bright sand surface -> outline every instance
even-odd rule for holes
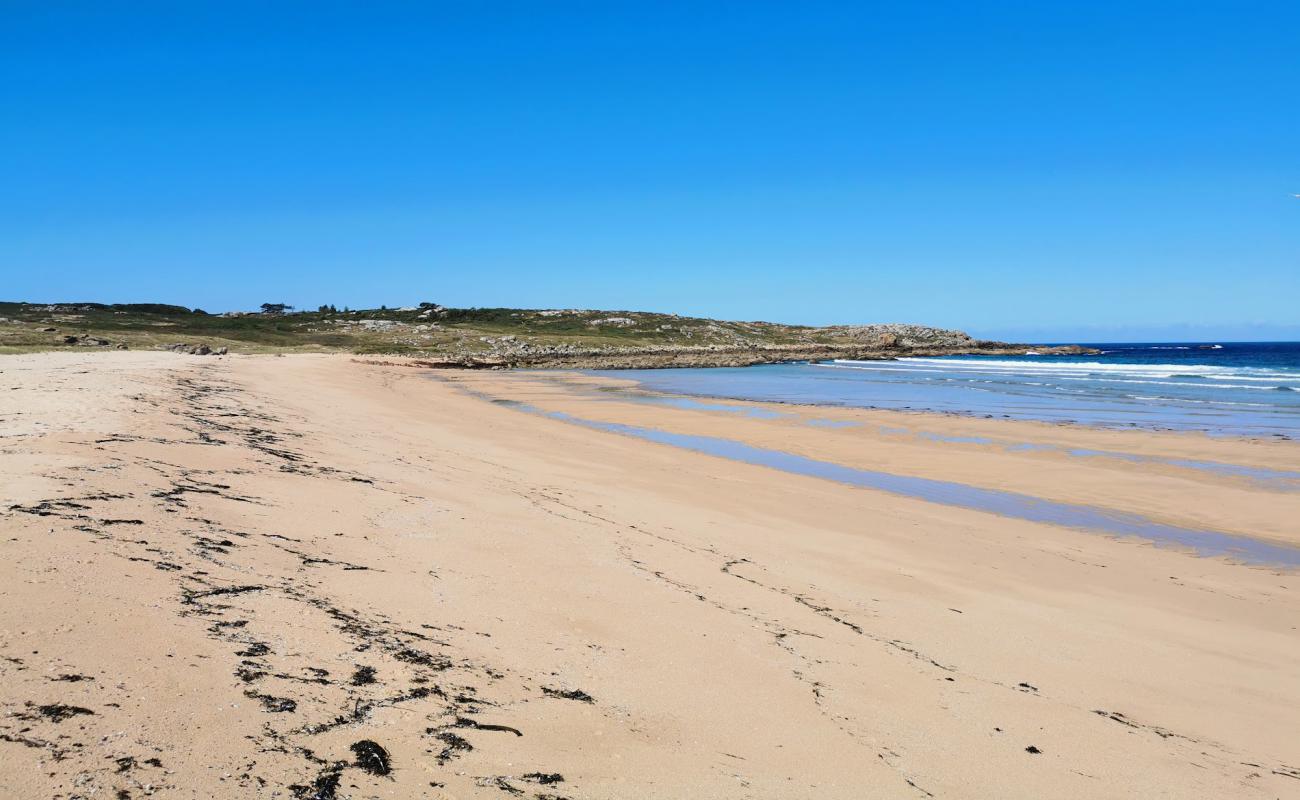
[[[133,353],[16,355],[0,361],[0,798],[272,797],[789,798],[1300,797],[1300,615],[1295,570],[1241,563],[1062,525],[1034,522],[717,457],[546,416],[554,411],[591,421],[720,438],[851,467],[987,488],[1300,548],[1300,494],[1294,484],[1185,466],[1207,461],[1285,472],[1300,469],[1300,445],[916,414],[728,403],[729,409],[684,408],[639,400],[608,380],[550,373],[434,372],[331,356],[213,358]],[[1072,450],[1124,453],[1133,458],[1070,455]]]

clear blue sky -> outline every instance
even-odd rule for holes
[[[1300,338],[1300,170],[1300,4],[1293,2],[663,2],[110,2],[8,1],[0,15],[0,300],[166,301],[218,311],[278,300],[298,305],[393,306],[429,300],[451,305],[622,308],[807,323],[913,321],[1036,339]]]

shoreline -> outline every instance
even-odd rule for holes
[[[531,415],[467,395],[471,390],[589,419],[725,438],[850,466],[1014,491],[1294,543],[1298,493],[1170,464],[1073,457],[1064,451],[1009,452],[963,439],[980,436],[1285,468],[1296,446],[823,407],[769,416],[638,403],[594,388],[598,380],[552,372],[438,371],[374,365],[337,355],[195,357],[132,352],[41,355],[3,358],[0,574],[0,795],[25,799],[58,795],[504,798],[839,798],[924,796],[1286,796],[1300,776],[1287,745],[1300,685],[1296,574],[782,472]]]
[[[577,350],[554,352],[521,352],[502,354],[470,354],[447,358],[417,355],[406,356],[419,366],[432,369],[471,369],[594,370],[698,368],[731,368],[840,359],[873,360],[893,360],[910,357],[932,357],[970,355],[1024,355],[1031,350],[1041,355],[1084,355],[1101,353],[1095,348],[1073,345],[1036,346],[996,343],[991,346],[882,348],[853,345],[835,346],[656,347]]]
[[[1204,427],[1181,426],[1167,423],[1120,421],[1051,418],[1044,416],[997,414],[984,410],[967,410],[920,406],[897,406],[856,404],[848,402],[806,402],[769,397],[760,398],[709,391],[693,392],[656,387],[643,380],[628,378],[638,390],[646,394],[734,402],[750,402],[797,407],[820,408],[845,408],[909,414],[928,414],[975,419],[999,419],[1058,426],[1075,426],[1087,429],[1110,430],[1140,430],[1158,433],[1172,433],[1202,435],[1213,438],[1238,439],[1249,441],[1296,441],[1296,435],[1284,432],[1243,432],[1214,426],[1207,422]],[[623,371],[619,370],[582,370],[586,372]]]
[[[355,362],[376,365],[457,371],[512,371],[543,375],[559,373],[646,372],[646,377],[604,375],[599,377],[625,380],[647,394],[732,402],[755,402],[796,407],[849,408],[983,419],[1004,419],[1058,426],[1064,425],[1103,430],[1143,430],[1158,433],[1196,434],[1218,439],[1238,439],[1246,441],[1296,441],[1296,434],[1268,419],[1255,420],[1246,424],[1216,423],[1205,417],[1203,423],[1194,415],[1183,413],[1183,419],[1147,420],[1122,417],[1126,408],[1106,409],[1100,406],[1088,411],[1076,411],[1072,418],[1064,416],[1069,411],[998,413],[996,406],[966,409],[927,405],[923,397],[915,401],[918,405],[875,404],[828,400],[821,402],[785,399],[778,396],[756,396],[711,389],[693,390],[689,388],[657,385],[652,372],[662,369],[710,370],[764,366],[822,365],[807,360],[777,361],[736,364],[680,364],[662,363],[651,366],[608,366],[603,362],[567,367],[560,364],[532,365],[513,365],[503,362],[464,362],[432,361],[420,357],[381,358],[357,357]],[[865,360],[897,361],[917,354],[877,355]],[[988,351],[945,353],[940,355],[988,355]],[[1168,409],[1179,409],[1179,400],[1169,397]],[[1185,401],[1184,405],[1206,402],[1194,399]],[[935,354],[926,353],[916,357],[933,358]]]
[[[619,379],[608,376],[590,376],[579,372],[580,377],[596,377],[611,383],[596,390],[618,393],[640,402],[661,402],[695,404],[711,401],[719,405],[718,410],[741,411],[753,406],[759,409],[770,406],[808,411],[858,411],[916,418],[922,425],[931,418],[1015,423],[1021,425],[1076,429],[1080,431],[1147,432],[1162,435],[1174,435],[1258,443],[1278,443],[1295,441],[1286,435],[1258,436],[1152,426],[1131,427],[1070,420],[1046,420],[937,409],[919,409],[827,404],[770,399],[758,400],[725,395],[676,393],[648,388],[633,379]],[[1201,468],[1226,472],[1236,471],[1244,475],[1257,470],[1261,478],[1300,482],[1300,470],[1285,470],[1274,466],[1260,467],[1242,464],[1184,459],[1184,466],[1199,463]],[[983,440],[977,443],[997,446],[1008,451],[1031,449],[1039,446],[1023,441],[999,440],[990,436],[966,437]],[[1075,455],[1142,460],[1141,456],[1133,453],[1077,448],[1064,448]],[[829,427],[846,427],[856,423],[814,418],[805,422],[812,425],[823,424]],[[628,380],[629,386],[613,385],[623,380]],[[944,437],[931,435],[938,442]]]
[[[1296,440],[1286,434],[1252,435],[1149,425],[1136,426],[1072,420],[1050,420],[1004,415],[997,416],[982,412],[927,408],[895,408],[880,406],[818,403],[776,399],[759,400],[723,394],[690,394],[651,389],[638,384],[634,390],[642,392],[647,396],[701,400],[725,401],[731,403],[749,403],[810,409],[848,409],[904,415],[949,417],[960,419],[1010,421],[1059,427],[1070,427],[1084,430],[1143,431],[1160,434],[1173,434],[1258,442],[1288,442]]]

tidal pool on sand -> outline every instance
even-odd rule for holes
[[[498,399],[501,404],[557,420],[728,459],[855,486],[879,490],[936,503],[998,514],[1005,517],[1074,528],[1118,536],[1145,538],[1158,545],[1190,548],[1199,555],[1228,557],[1248,564],[1300,568],[1300,549],[1217,531],[1188,529],[1151,520],[1136,514],[1048,500],[1020,493],[982,488],[954,482],[856,468],[772,449],[762,448],[726,438],[683,434],[624,424],[591,420],[556,411],[546,411],[526,403]]]

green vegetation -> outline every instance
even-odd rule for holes
[[[403,309],[338,310],[333,304],[311,311],[294,312],[288,304],[266,303],[261,313],[213,314],[165,304],[37,303],[0,302],[0,354],[91,347],[150,349],[181,343],[229,347],[232,352],[337,352],[426,355],[486,353],[502,347],[501,337],[515,337],[504,344],[590,348],[608,347],[802,344],[827,340],[820,329],[762,323],[724,322],[665,314],[622,311],[535,310],[500,308],[445,309],[432,303]]]
[[[425,302],[416,307],[339,311],[332,303],[312,311],[297,311],[285,303],[263,303],[261,312],[217,314],[162,304],[0,303],[0,353],[97,349],[166,349],[199,353],[212,351],[238,353],[330,352],[361,354],[418,356],[431,365],[467,367],[536,366],[587,368],[694,366],[735,366],[776,361],[839,358],[888,358],[901,355],[970,353],[1001,354],[1023,352],[1023,346],[973,340],[962,332],[914,325],[879,325],[811,327],[759,322],[722,321],[649,312],[491,308],[452,309]],[[1086,352],[1082,348],[1035,348],[1040,352]]]

